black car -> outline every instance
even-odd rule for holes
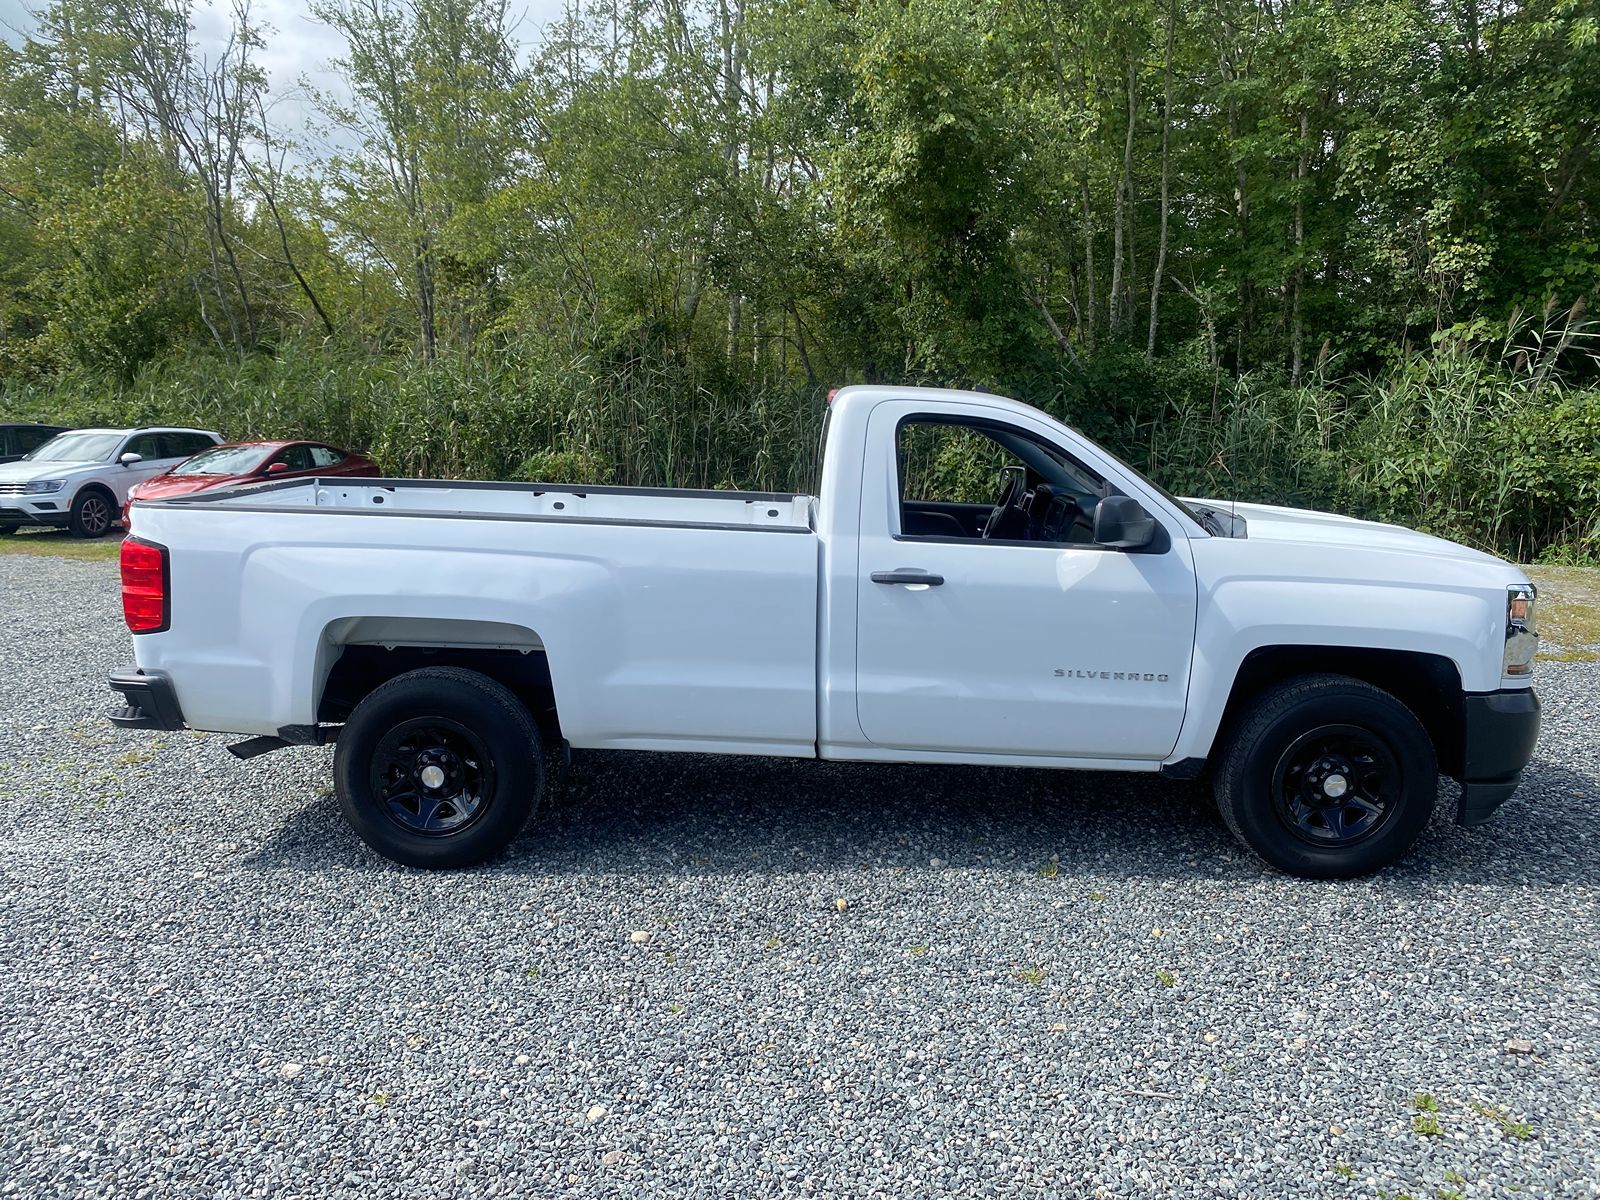
[[[0,423],[0,463],[15,461],[61,433],[66,432],[67,428],[38,424],[10,423]]]

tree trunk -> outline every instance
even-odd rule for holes
[[[425,234],[417,240],[415,267],[418,291],[419,339],[422,355],[425,362],[433,362],[437,354],[437,329],[436,325],[434,284],[432,268],[430,238]]]
[[[1050,312],[1042,296],[1030,294],[1029,298],[1040,313],[1053,339],[1074,367],[1082,367],[1081,361],[1071,343]]]
[[[1296,168],[1293,232],[1295,258],[1292,291],[1291,337],[1291,383],[1299,384],[1303,366],[1303,293],[1305,276],[1304,257],[1304,190],[1308,172],[1308,154],[1309,120],[1307,113],[1302,110],[1299,120],[1300,145]]]
[[[1170,201],[1170,139],[1172,96],[1172,63],[1177,13],[1176,0],[1172,0],[1168,7],[1163,76],[1164,89],[1161,142],[1160,208],[1158,249],[1151,284],[1146,356],[1154,356],[1157,341],[1159,301],[1168,248]]]
[[[1136,62],[1130,57],[1127,76],[1127,118],[1122,169],[1116,193],[1113,221],[1113,252],[1112,277],[1108,300],[1108,317],[1110,333],[1114,340],[1123,330],[1125,306],[1122,292],[1124,269],[1124,218],[1132,203],[1132,167],[1137,95]],[[1128,240],[1131,244],[1131,226]]]
[[[1095,329],[1098,307],[1092,214],[1088,172],[1085,164],[1080,172],[1083,231],[1086,302],[1082,310],[1081,333],[1084,343],[1091,353],[1095,348]]]

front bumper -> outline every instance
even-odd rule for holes
[[[0,496],[0,525],[14,528],[28,526],[62,527],[69,524],[71,508],[64,506],[64,501],[47,495],[37,500],[14,495]]]
[[[162,672],[145,672],[135,667],[111,673],[108,680],[109,688],[123,696],[125,704],[107,714],[111,722],[124,728],[137,729],[178,730],[185,727],[182,713],[169,677]]]
[[[1463,758],[1457,823],[1466,827],[1485,823],[1520,784],[1522,772],[1535,750],[1540,726],[1540,706],[1536,693],[1530,688],[1463,696]]]

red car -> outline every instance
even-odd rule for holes
[[[137,484],[129,491],[129,500],[154,500],[206,490],[285,478],[335,476],[379,477],[383,472],[371,458],[320,443],[305,441],[263,441],[217,445],[189,458],[166,473]],[[127,525],[128,505],[123,506],[123,523]]]

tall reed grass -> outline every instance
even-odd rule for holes
[[[1567,381],[1562,368],[1586,355],[1592,332],[1572,315],[1555,331],[1545,321],[1517,319],[1497,338],[1447,342],[1374,376],[1339,378],[1331,358],[1298,387],[1265,373],[1230,379],[1197,362],[1104,353],[1080,371],[1019,382],[1006,390],[1057,415],[1182,494],[1313,506],[1403,523],[1525,559],[1600,560],[1600,386]],[[198,354],[163,361],[120,389],[88,375],[35,384],[0,383],[0,416],[75,424],[177,423],[216,429],[233,439],[303,435],[368,450],[391,475],[527,479],[662,486],[812,489],[825,400],[819,387],[759,388],[721,364],[692,369],[668,357],[555,357],[534,346],[423,365],[297,342],[242,362]]]

